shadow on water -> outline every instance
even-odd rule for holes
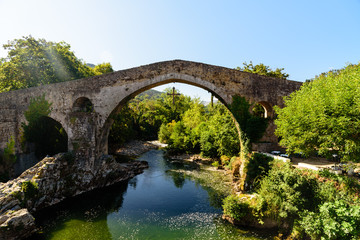
[[[107,215],[112,212],[117,211],[121,208],[124,199],[123,195],[127,192],[128,185],[136,186],[136,178],[134,178],[129,181],[119,183],[109,187],[94,190],[65,200],[56,205],[37,212],[34,216],[35,217],[37,226],[41,226],[41,231],[27,239],[28,240],[63,239],[112,239],[112,238],[107,225]],[[51,230],[49,234],[49,229]]]

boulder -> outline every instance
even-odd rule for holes
[[[23,173],[17,178],[7,182],[0,184],[0,239],[21,239],[30,236],[36,229],[34,219],[31,213],[44,208],[54,205],[67,198],[98,188],[104,187],[119,182],[127,180],[142,172],[148,166],[147,162],[136,161],[127,163],[118,164],[112,156],[104,156],[99,160],[100,164],[96,168],[90,169],[84,169],[81,162],[76,160],[74,156],[67,154],[58,154],[53,157],[47,157]]]
[[[10,210],[0,216],[0,239],[15,240],[24,238],[29,236],[37,231],[34,218],[27,209],[24,208],[19,210],[15,211]]]

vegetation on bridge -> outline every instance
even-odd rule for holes
[[[284,68],[277,68],[274,70],[273,70],[268,66],[267,66],[262,63],[255,65],[254,65],[251,60],[249,64],[245,62],[243,63],[243,67],[238,67],[235,69],[242,71],[251,73],[255,73],[261,75],[279,78],[283,79],[287,79],[289,76],[290,75],[284,72]]]
[[[37,97],[30,100],[30,104],[28,108],[25,112],[25,117],[28,123],[22,123],[23,133],[22,144],[25,152],[32,148],[28,144],[33,144],[35,149],[35,153],[38,158],[46,157],[44,156],[49,155],[53,155],[60,152],[67,152],[67,135],[65,131],[62,127],[60,123],[48,117],[51,111],[51,104],[45,99],[45,95]]]

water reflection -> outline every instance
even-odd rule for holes
[[[33,239],[140,239],[259,239],[251,233],[244,232],[221,220],[221,201],[222,195],[210,187],[204,187],[200,180],[195,181],[181,171],[193,169],[198,167],[164,159],[162,150],[153,150],[143,155],[138,159],[148,161],[150,167],[144,173],[135,177],[128,182],[104,189],[91,192],[66,201],[53,208],[47,209],[37,214],[37,223],[43,228],[44,233],[33,237]]]
[[[107,215],[112,212],[120,210],[124,199],[124,194],[128,187],[128,182],[123,182],[107,188],[105,189],[95,190],[73,198],[68,199],[52,207],[40,211],[35,214],[36,223],[44,231],[33,236],[28,240],[55,239],[112,239],[110,232],[107,225]]]

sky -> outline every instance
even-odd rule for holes
[[[329,70],[342,68],[350,63],[360,63],[360,0],[227,0],[184,0],[180,1],[170,0],[54,0],[0,0],[0,45],[5,44],[10,40],[30,35],[55,42],[65,41],[69,44],[77,57],[88,63],[98,64],[104,62],[110,62],[116,71],[162,61],[178,59],[200,62],[231,68],[242,66],[243,62],[263,63],[273,69],[282,68],[290,75],[289,79],[302,82]],[[175,83],[165,87],[174,86],[187,95],[210,99],[208,92],[186,85]],[[5,57],[6,53],[1,47],[0,57]],[[164,87],[158,87],[161,91]]]

